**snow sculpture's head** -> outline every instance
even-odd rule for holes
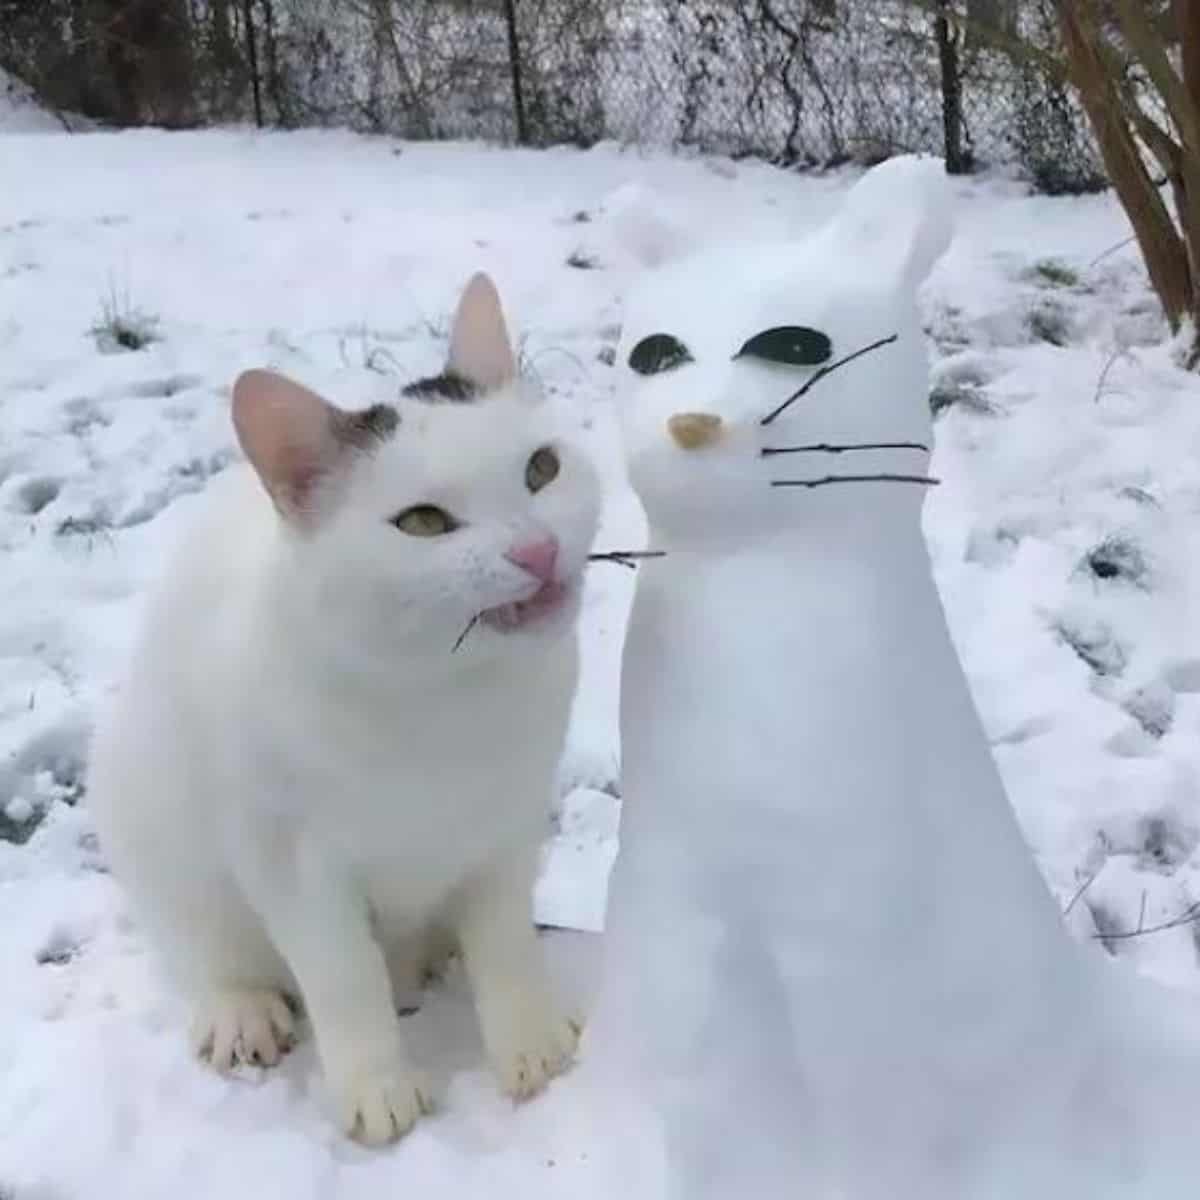
[[[617,361],[623,374],[621,414],[631,477],[657,537],[668,547],[774,531],[784,525],[855,521],[899,508],[915,517],[924,485],[907,479],[846,481],[845,476],[925,477],[929,442],[928,369],[916,304],[916,291],[950,241],[949,201],[940,159],[904,157],[880,165],[859,180],[832,221],[797,243],[734,246],[700,253],[647,272],[628,300]]]

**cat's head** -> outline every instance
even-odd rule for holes
[[[739,540],[783,526],[846,521],[872,509],[918,511],[922,485],[898,481],[816,483],[827,478],[866,475],[924,476],[930,432],[927,361],[916,306],[917,289],[949,242],[951,221],[940,161],[906,158],[887,162],[861,178],[831,221],[799,241],[766,245],[729,245],[648,271],[628,299],[617,360],[623,375],[620,409],[631,478],[664,549],[718,538]],[[783,407],[807,383],[806,393]],[[844,448],[898,444],[878,449]]]
[[[240,443],[278,513],[289,572],[339,638],[360,639],[364,654],[386,655],[389,648],[472,662],[487,653],[519,652],[531,637],[558,635],[568,628],[577,610],[582,574],[598,520],[599,484],[590,462],[563,437],[550,407],[530,382],[520,378],[496,290],[487,276],[476,275],[462,296],[452,327],[448,359],[443,374],[407,385],[394,402],[359,411],[341,410],[299,384],[269,371],[248,371],[235,382],[232,414]]]

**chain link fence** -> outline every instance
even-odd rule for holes
[[[605,140],[763,158],[786,165],[827,166],[851,161],[869,163],[906,150],[943,152],[944,68],[928,8],[902,0],[35,0],[14,0],[0,1],[0,62],[64,108],[87,107],[103,89],[73,95],[62,83],[88,78],[106,59],[96,46],[114,28],[137,31],[129,11],[151,6],[158,13],[150,31],[187,32],[188,63],[181,65],[179,37],[169,39],[173,71],[154,70],[163,46],[142,47],[146,121],[187,110],[192,124],[243,118],[278,126],[337,125],[413,138],[475,138],[540,146],[568,143],[586,146]],[[1040,187],[1077,191],[1102,182],[1094,147],[1073,97],[1035,70],[968,35],[955,44],[961,130],[971,161],[987,164],[1019,162]],[[1053,50],[1052,0],[1023,0],[1018,9],[1020,33]],[[118,112],[94,114],[130,124],[139,104],[126,96]],[[16,45],[5,10],[24,13],[25,45]],[[90,9],[108,16],[100,33],[80,15]],[[136,60],[136,39],[125,34],[124,58]],[[46,68],[57,61],[76,65],[74,72]],[[164,101],[162,88],[188,92]]]

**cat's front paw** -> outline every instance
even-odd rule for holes
[[[349,1072],[331,1081],[341,1127],[347,1135],[368,1146],[384,1146],[407,1134],[420,1117],[433,1111],[432,1093],[427,1080],[418,1072],[407,1066],[397,1064],[390,1067],[378,1067]]]
[[[196,1054],[223,1074],[240,1064],[264,1066],[274,1066],[295,1043],[295,1020],[281,993],[273,989],[229,988],[212,993],[201,1006],[192,1025],[191,1041]]]
[[[491,1013],[484,1018],[485,1040],[492,1069],[502,1089],[515,1100],[524,1100],[540,1092],[552,1078],[564,1072],[573,1061],[582,1031],[582,1021],[562,1014],[547,1005],[530,1003],[511,1007],[503,1014]]]

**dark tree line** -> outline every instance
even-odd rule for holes
[[[488,137],[544,144],[617,138],[760,156],[785,164],[825,166],[847,161],[869,162],[903,150],[941,150],[954,173],[1005,157],[1021,161],[1040,188],[1055,191],[1093,187],[1103,182],[1082,110],[1060,77],[1048,76],[1008,49],[1031,41],[1051,56],[1062,52],[1052,0],[0,0],[0,66],[28,84],[52,108],[118,126],[153,124],[177,128],[213,122],[254,120],[261,125],[337,124],[412,137]]]
[[[254,114],[264,123],[264,93],[269,90],[275,61],[273,50],[274,10],[271,0],[45,0],[0,0],[0,67],[32,86],[43,103],[61,113],[76,113],[115,126],[153,125],[178,128]]]

